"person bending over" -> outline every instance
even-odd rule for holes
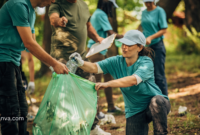
[[[126,135],[148,135],[148,124],[153,120],[154,132],[155,135],[160,134],[167,134],[167,115],[170,110],[170,105],[169,98],[165,95],[163,95],[159,87],[155,84],[154,73],[154,68],[152,58],[152,49],[145,47],[146,41],[145,37],[140,31],[136,30],[132,30],[125,33],[124,38],[117,40],[123,43],[122,48],[122,56],[116,56],[105,59],[96,63],[87,62],[83,61],[79,55],[74,52],[70,57],[70,59],[74,57],[77,61],[80,68],[87,72],[98,73],[111,74],[114,80],[108,82],[100,83],[96,83],[95,88],[96,90],[103,89],[110,87],[120,87],[124,99],[125,105],[126,129]]]

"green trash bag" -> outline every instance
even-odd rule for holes
[[[61,75],[63,74],[58,75],[54,73],[46,92],[42,101],[38,112],[35,118],[33,125],[33,135],[89,135],[96,114],[97,100],[97,93],[94,88],[95,84],[74,74],[70,73],[67,75]]]

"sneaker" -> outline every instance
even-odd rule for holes
[[[109,108],[107,112],[109,114],[124,114],[124,110],[123,112],[119,107],[115,106],[113,110],[109,110]]]
[[[98,119],[102,119],[105,118],[105,114],[103,112],[99,112],[98,116],[97,114]]]
[[[101,129],[99,125],[98,125],[94,128],[96,129],[91,130],[90,135],[111,135],[111,133],[106,132]]]
[[[33,121],[35,118],[35,116],[34,116],[29,113],[28,113],[27,117],[27,121]]]

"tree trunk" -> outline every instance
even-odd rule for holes
[[[187,27],[191,32],[191,26],[195,28],[197,32],[200,32],[200,0],[184,0],[185,2],[185,17],[186,15],[185,22]]]
[[[49,54],[50,54],[51,44],[51,35],[52,31],[51,30],[50,21],[48,15],[48,11],[49,7],[50,6],[46,7],[46,11],[44,19],[44,27],[43,42],[43,49]],[[48,67],[43,63],[41,61],[41,67],[39,71],[37,72],[36,76],[37,77],[35,78],[40,77],[44,75],[50,71]]]
[[[167,20],[173,16],[173,13],[180,2],[182,0],[158,0],[160,1],[156,4],[161,7],[165,10],[167,16]]]
[[[111,9],[114,11],[112,11],[113,13],[113,17],[111,18],[110,16],[109,19],[110,23],[112,27],[115,32],[118,32],[117,27],[118,29],[118,26],[116,16],[116,8]],[[113,44],[108,50],[108,55],[109,57],[118,55],[118,49],[115,45],[114,42]]]

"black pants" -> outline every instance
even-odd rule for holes
[[[148,124],[152,121],[153,121],[154,133],[154,135],[165,135],[168,133],[167,128],[167,114],[169,113],[171,106],[169,100],[165,99],[163,96],[157,95],[152,98],[150,103],[148,107],[145,111],[139,113],[129,118],[127,118],[126,127],[126,135],[148,135]]]
[[[153,61],[154,63],[154,68],[155,82],[159,87],[164,95],[168,95],[167,80],[166,82],[165,71],[165,64],[166,52],[165,47],[163,41],[164,40],[162,40],[157,43],[150,46],[150,48],[152,48],[153,49],[155,53],[155,57]]]
[[[0,111],[1,117],[0,115],[1,121],[1,129],[2,135],[26,135],[28,134],[27,129],[27,118],[26,118],[28,111],[28,105],[27,103],[25,94],[25,90],[22,84],[21,74],[19,68],[11,62],[0,62]]]

